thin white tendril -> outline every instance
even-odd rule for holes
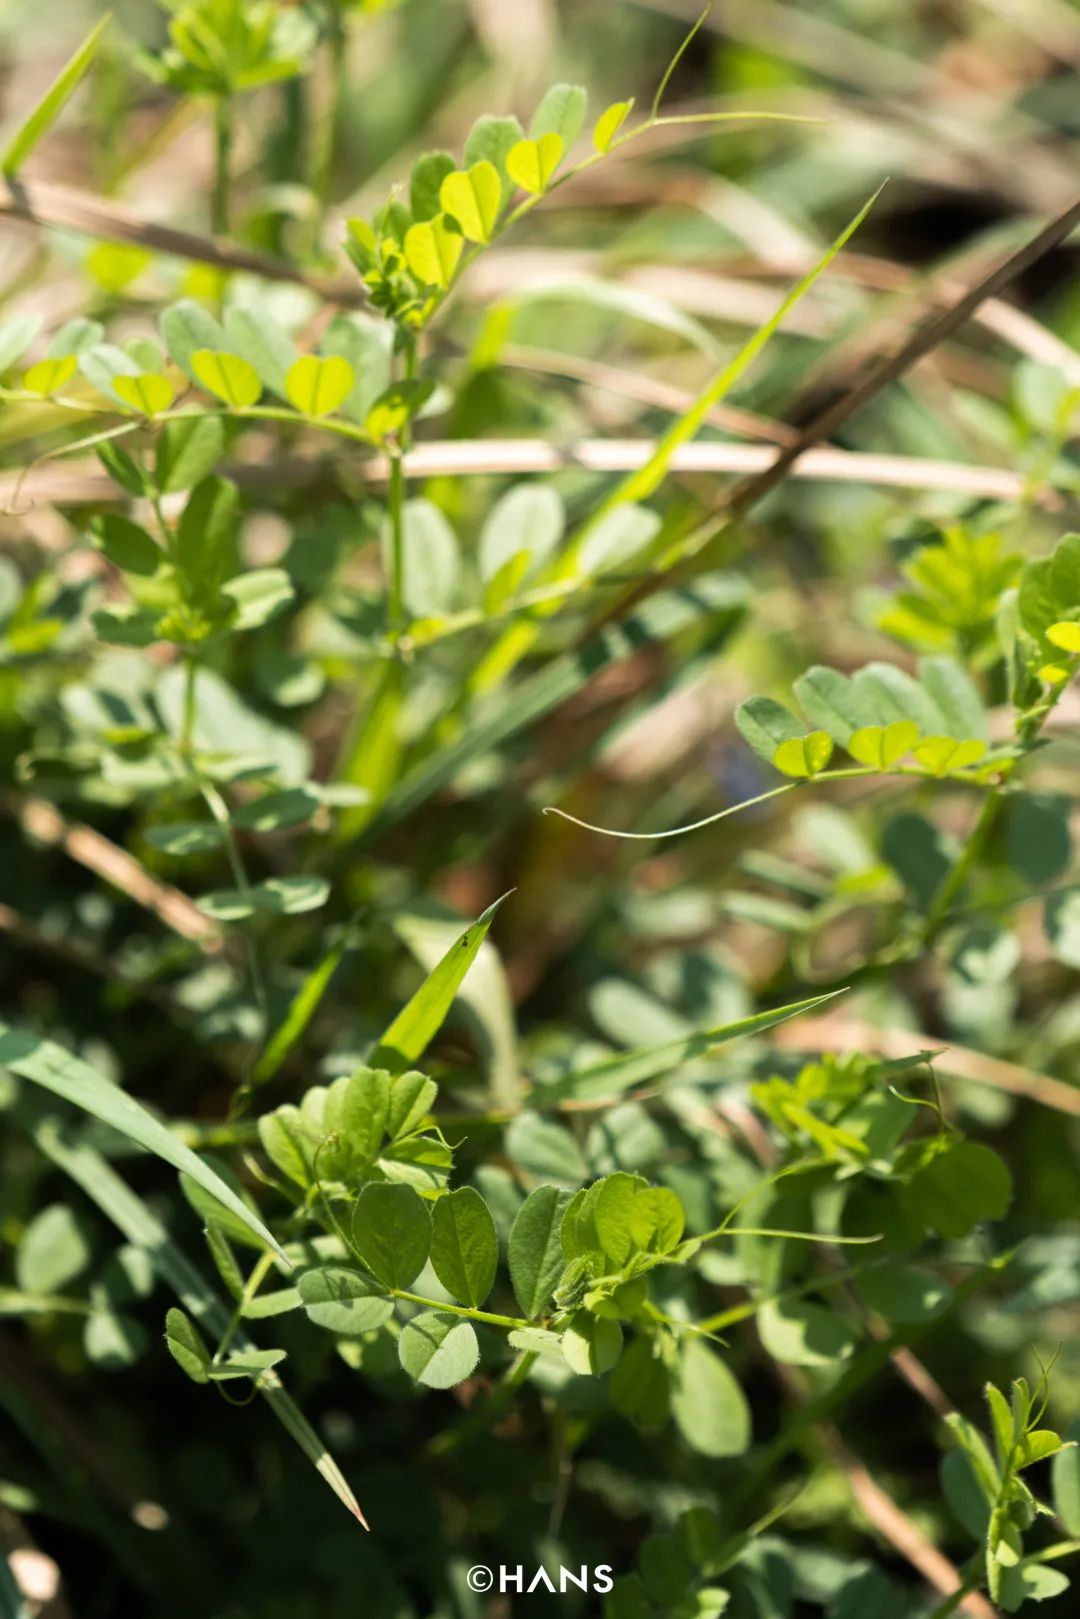
[[[546,815],[553,814],[591,832],[617,839],[641,841],[661,840],[678,836],[709,826],[729,816],[786,793],[801,785],[801,781],[791,781],[761,794],[726,808],[698,821],[660,832],[631,832],[600,826],[575,816],[555,806],[545,806],[541,812]]]

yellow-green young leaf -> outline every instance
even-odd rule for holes
[[[814,731],[805,737],[791,738],[780,743],[773,756],[773,764],[785,775],[800,778],[813,777],[826,767],[832,755],[834,743],[826,731]]]
[[[23,377],[23,387],[28,391],[44,397],[53,393],[63,386],[76,372],[78,363],[76,355],[68,355],[57,358],[47,358],[30,367]]]
[[[289,401],[304,415],[315,417],[327,415],[338,409],[348,397],[355,383],[355,373],[348,361],[339,356],[325,356],[305,355],[296,361],[287,373],[286,390]]]
[[[1069,653],[1075,655],[1080,654],[1080,623],[1071,621],[1061,621],[1050,626],[1046,632],[1047,638],[1052,644]]]
[[[464,171],[456,171],[444,177],[440,189],[440,202],[443,209],[457,221],[465,237],[474,242],[489,243],[497,220],[502,198],[502,185],[495,165],[485,159]]]
[[[987,753],[987,743],[977,739],[958,741],[948,736],[933,736],[925,738],[916,744],[913,751],[916,760],[935,775],[942,776],[978,763]]]
[[[1060,685],[1068,679],[1069,672],[1067,668],[1061,665],[1052,665],[1048,664],[1041,667],[1038,671],[1038,678],[1045,683],[1052,685]]]
[[[875,725],[862,727],[853,733],[847,745],[847,750],[856,761],[876,769],[887,770],[909,752],[919,738],[919,728],[915,722],[900,720],[883,727]]]
[[[235,354],[202,348],[191,356],[191,369],[197,381],[210,393],[231,407],[245,408],[256,403],[262,392],[262,383],[254,367],[245,359]]]
[[[440,214],[433,218],[410,226],[404,237],[404,252],[409,269],[421,284],[442,289],[449,286],[464,248],[464,238],[459,231],[448,228],[446,214]]]
[[[630,99],[612,104],[599,117],[594,127],[593,136],[594,147],[598,153],[607,153],[634,105],[634,97]]]
[[[175,391],[167,378],[159,374],[146,372],[134,376],[120,375],[113,380],[114,390],[120,399],[145,416],[152,417],[168,409],[175,400]]]
[[[544,193],[564,154],[564,144],[561,136],[554,132],[549,132],[536,140],[524,139],[516,143],[507,154],[506,167],[509,177],[522,189],[534,195]]]

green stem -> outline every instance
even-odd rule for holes
[[[181,753],[189,760],[193,752],[194,736],[197,711],[197,688],[198,660],[194,654],[188,653],[185,657],[185,687],[181,735],[179,744]]]
[[[404,459],[411,445],[411,428],[406,422],[390,452],[390,475],[388,491],[391,553],[387,610],[388,628],[391,633],[399,632],[405,623],[405,576],[404,513],[406,494]],[[404,334],[404,380],[408,383],[415,380],[417,368],[417,339],[415,333]]]
[[[215,166],[211,206],[211,229],[215,235],[226,235],[230,227],[230,173],[232,149],[232,98],[226,95],[215,98],[214,107]]]
[[[227,858],[237,890],[245,900],[250,902],[252,887],[235,834],[227,805],[215,786],[196,770],[195,774],[200,791],[223,835]],[[268,1002],[255,944],[246,928],[241,928],[254,997],[262,1018],[268,1027]]]
[[[451,1313],[467,1319],[515,1330],[527,1328],[533,1324],[524,1319],[505,1316],[463,1306],[422,1297],[405,1290],[390,1288],[389,1292],[392,1297],[442,1313]]]
[[[266,1250],[257,1261],[248,1278],[225,1331],[213,1357],[214,1366],[220,1364],[228,1349],[242,1321],[244,1309],[253,1300],[275,1260],[272,1250]]]

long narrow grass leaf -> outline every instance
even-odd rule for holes
[[[652,495],[666,476],[674,453],[698,432],[713,408],[720,403],[755,361],[793,309],[818,280],[860,226],[881,193],[879,188],[815,263],[782,300],[775,311],[697,396],[689,408],[670,425],[643,466],[628,474],[592,512],[540,578],[539,583],[557,582],[577,575],[583,548],[596,529],[619,506],[642,501]],[[536,622],[518,622],[508,628],[483,657],[473,676],[472,689],[479,694],[500,684],[534,643],[540,631]],[[559,610],[557,601],[545,610],[537,610],[538,618]]]
[[[495,915],[506,897],[505,894],[485,910],[477,920],[464,930],[385,1032],[371,1059],[372,1065],[400,1069],[419,1058],[441,1026],[468,971],[486,938]]]
[[[306,976],[279,1025],[274,1031],[254,1066],[251,1077],[251,1086],[265,1085],[276,1074],[312,1019],[329,987],[353,939],[352,923],[342,929],[333,943],[316,965]]]
[[[0,159],[0,172],[9,177],[15,174],[55,122],[94,61],[100,41],[112,18],[111,11],[102,18],[68,61],[29,116],[14,135]]]
[[[699,1031],[660,1045],[632,1050],[561,1078],[536,1090],[530,1098],[530,1107],[539,1108],[568,1099],[588,1101],[612,1097],[676,1070],[687,1062],[707,1055],[721,1045],[737,1039],[761,1033],[802,1014],[811,1012],[845,991],[834,991],[739,1019],[729,1024]]]
[[[0,1022],[0,1066],[40,1086],[96,1118],[187,1175],[236,1215],[257,1237],[285,1258],[275,1238],[225,1182],[135,1099],[62,1046]]]
[[[121,1232],[129,1243],[145,1250],[156,1272],[173,1292],[183,1307],[211,1335],[221,1337],[230,1327],[231,1313],[171,1238],[166,1228],[98,1151],[77,1139],[56,1117],[19,1100],[14,1111],[43,1154],[72,1179]],[[257,1390],[345,1507],[367,1528],[367,1522],[353,1493],[336,1462],[281,1383],[276,1371],[266,1370],[256,1379]],[[231,1337],[233,1350],[243,1353],[255,1347],[240,1329]]]

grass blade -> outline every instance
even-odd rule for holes
[[[699,1031],[663,1045],[635,1049],[538,1088],[530,1098],[530,1107],[541,1107],[570,1098],[576,1101],[591,1101],[616,1096],[633,1087],[641,1085],[695,1058],[704,1056],[729,1041],[763,1032],[794,1017],[814,1010],[845,991],[839,990],[754,1014],[726,1025]]]
[[[270,1038],[253,1069],[250,1084],[252,1088],[265,1084],[274,1076],[311,1021],[353,939],[353,923],[344,926],[328,951],[305,978],[281,1022]]]
[[[64,66],[33,111],[13,137],[0,159],[0,171],[9,178],[15,174],[55,122],[94,61],[100,41],[112,18],[111,11],[103,17]]]
[[[620,506],[649,498],[665,478],[674,453],[698,432],[712,410],[748,370],[800,300],[808,292],[861,225],[881,193],[878,189],[818,260],[785,297],[771,317],[718,373],[662,436],[645,464],[625,477],[588,517],[552,564],[538,576],[538,584],[556,583],[576,576],[583,547],[598,525]],[[540,633],[536,622],[520,622],[511,626],[492,646],[477,667],[471,689],[480,694],[500,684],[532,646]],[[542,612],[544,617],[559,609],[557,602]]]
[[[42,1153],[73,1180],[120,1231],[129,1243],[145,1250],[155,1270],[191,1316],[212,1335],[220,1338],[230,1327],[232,1314],[172,1240],[164,1226],[97,1150],[76,1139],[59,1119],[21,1099],[13,1110]],[[367,1528],[367,1522],[340,1468],[282,1385],[276,1371],[264,1371],[256,1381],[258,1392],[346,1508]],[[242,1352],[255,1347],[240,1329],[232,1337],[233,1347]]]
[[[398,1070],[419,1058],[441,1026],[458,992],[460,986],[486,938],[495,915],[507,895],[503,895],[485,910],[457,939],[386,1031],[371,1058],[372,1065]]]
[[[193,1179],[243,1221],[256,1236],[284,1258],[279,1245],[269,1231],[219,1177],[135,1099],[64,1048],[28,1032],[18,1031],[0,1022],[0,1066],[44,1088],[105,1123]]]

